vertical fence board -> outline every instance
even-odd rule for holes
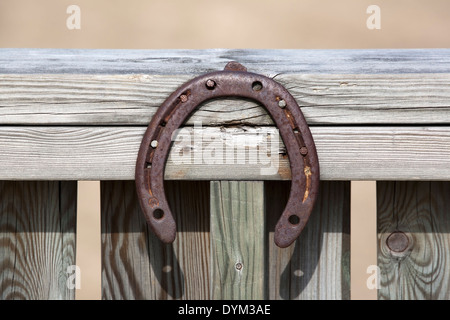
[[[288,199],[290,187],[290,182],[268,181],[266,185],[266,206],[269,232],[268,251],[269,255],[268,264],[269,275],[268,280],[269,299],[299,299],[303,300],[314,299],[350,299],[350,237],[349,233],[350,225],[350,213],[349,209],[350,191],[350,185],[348,181],[321,182],[319,196],[315,207],[305,228],[296,242],[288,248],[280,249],[273,243],[273,233],[275,225]]]
[[[243,181],[211,181],[211,253],[213,264],[211,272],[212,288],[212,299],[265,299],[265,265],[265,233],[264,194],[264,182],[260,181],[247,182]]]
[[[450,276],[449,272],[450,258],[450,182],[378,182],[377,189],[378,215],[378,264],[380,268],[380,282],[379,299],[450,299]],[[393,233],[399,235],[403,241],[398,240],[394,243],[390,237]]]
[[[68,284],[71,274],[67,272],[67,267],[75,264],[76,197],[76,182],[45,181],[41,182],[22,182],[0,181],[0,299],[75,299],[75,288],[69,288]]]
[[[177,238],[173,244],[165,245],[160,242],[148,228],[146,222],[140,209],[133,181],[110,181],[101,183],[102,203],[102,299],[209,299],[209,282],[208,271],[210,266],[209,257],[209,186],[208,182],[178,181],[166,181],[166,192],[171,209],[177,223]]]

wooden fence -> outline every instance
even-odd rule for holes
[[[450,102],[450,49],[413,50],[128,50],[0,49],[0,275],[0,299],[74,299],[75,292],[67,287],[67,267],[76,264],[75,253],[77,180],[101,180],[102,248],[102,295],[104,299],[350,299],[350,180],[377,180],[378,265],[380,269],[379,299],[450,299]],[[134,188],[134,168],[139,144],[145,129],[159,105],[180,85],[195,75],[221,69],[231,60],[239,61],[251,71],[269,76],[284,85],[297,100],[311,129],[318,151],[322,180],[318,202],[307,226],[297,241],[285,250],[273,244],[274,225],[288,198],[290,172],[282,141],[277,155],[278,171],[270,175],[261,175],[262,164],[249,161],[238,165],[206,163],[178,163],[171,157],[165,171],[168,198],[177,222],[177,240],[171,245],[163,245],[148,229],[139,207]],[[225,136],[235,137],[238,145],[248,133],[262,134],[274,131],[274,124],[263,108],[250,101],[224,99],[205,103],[186,122],[184,131],[206,133],[217,142]],[[408,241],[406,250],[399,252],[388,246],[388,237],[398,231]],[[235,149],[237,158],[245,158],[250,148],[258,148],[258,144]],[[173,148],[193,149],[193,141],[175,141]]]

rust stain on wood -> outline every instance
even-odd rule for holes
[[[309,192],[311,184],[311,170],[309,166],[305,166],[304,171],[306,178],[306,188],[302,202],[303,203],[305,202],[309,195]]]

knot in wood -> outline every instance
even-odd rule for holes
[[[409,245],[409,241],[408,237],[404,232],[400,231],[396,231],[392,233],[391,233],[386,240],[386,244],[391,251],[398,253],[404,252],[408,247]]]

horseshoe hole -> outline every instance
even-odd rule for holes
[[[164,215],[164,211],[158,208],[153,211],[153,216],[154,218],[160,220],[158,219],[162,219]]]
[[[295,225],[299,224],[300,220],[298,216],[294,215],[290,215],[292,216],[289,216],[288,220],[290,224]]]
[[[205,84],[205,85],[208,90],[212,90],[215,89],[216,85],[216,82],[214,80],[210,79],[208,79]]]
[[[255,81],[252,83],[252,87],[253,91],[258,91],[262,90],[263,86],[261,82],[259,81]]]
[[[187,102],[188,100],[188,98],[190,93],[191,92],[187,91],[183,93],[179,96],[180,101],[183,103]]]

